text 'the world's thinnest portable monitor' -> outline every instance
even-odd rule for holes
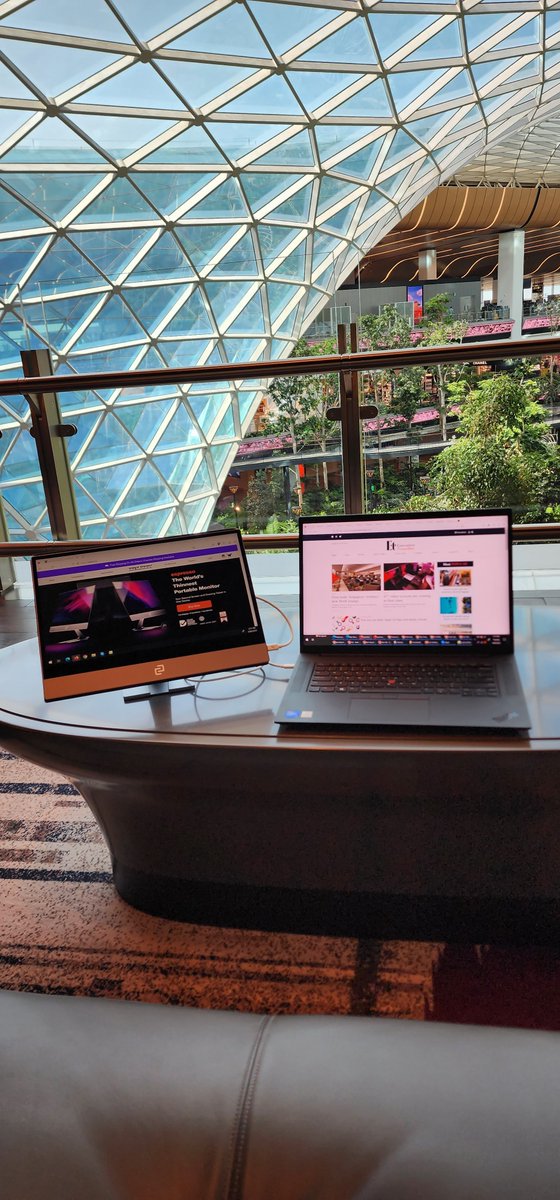
[[[530,720],[514,658],[511,535],[511,513],[503,509],[472,512],[388,514],[300,519],[300,655],[275,721],[293,726],[402,725],[527,730]]]
[[[146,684],[159,685],[184,677],[268,663],[268,652],[240,534],[236,529],[113,546],[109,543],[101,550],[82,550],[34,558],[32,568],[45,701]]]

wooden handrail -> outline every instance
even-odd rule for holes
[[[297,359],[206,365],[179,368],[141,369],[115,372],[59,375],[36,377],[19,377],[0,381],[0,396],[86,390],[107,390],[130,387],[147,388],[167,384],[216,383],[224,381],[236,382],[247,379],[269,379],[275,377],[359,371],[453,362],[493,361],[519,357],[538,357],[560,353],[559,337],[535,337],[512,340],[470,343],[453,343],[440,346],[418,346],[411,348],[392,350],[360,351],[355,354],[319,355]]]

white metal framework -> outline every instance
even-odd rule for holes
[[[3,0],[0,14],[0,372],[20,375],[19,349],[48,344],[59,372],[283,357],[362,255],[439,182],[457,174],[484,151],[560,110],[560,4],[541,0],[410,0],[280,0],[165,0],[159,5],[150,0]],[[258,388],[225,384],[219,391],[199,386],[91,394],[66,393],[62,398],[65,419],[75,418],[79,432],[69,445],[84,536],[153,535],[205,527],[239,440],[258,401]],[[47,532],[44,500],[24,400],[0,404],[2,493],[13,538]]]

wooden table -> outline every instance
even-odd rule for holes
[[[34,639],[0,651],[0,742],[19,755],[70,777],[96,815],[112,854],[115,886],[125,900],[150,913],[192,921],[349,934],[487,941],[556,941],[560,934],[560,736],[560,608],[541,602],[516,607],[517,656],[533,723],[530,739],[495,733],[487,735],[419,731],[339,733],[280,732],[272,721],[288,674],[272,667],[236,678],[202,680],[196,693],[125,706],[121,691],[47,704],[42,700],[37,647]],[[292,647],[273,656],[287,662],[296,654]],[[295,597],[282,597],[282,606],[295,608]]]

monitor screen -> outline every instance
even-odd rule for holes
[[[385,514],[301,519],[301,645],[303,650],[337,648],[463,649],[470,648],[508,652],[513,650],[511,566],[511,514],[506,509],[480,512]]]
[[[242,542],[238,531],[222,531],[105,547],[101,550],[80,550],[32,559],[32,566],[39,644],[46,701],[144,684],[267,663],[268,653]]]

